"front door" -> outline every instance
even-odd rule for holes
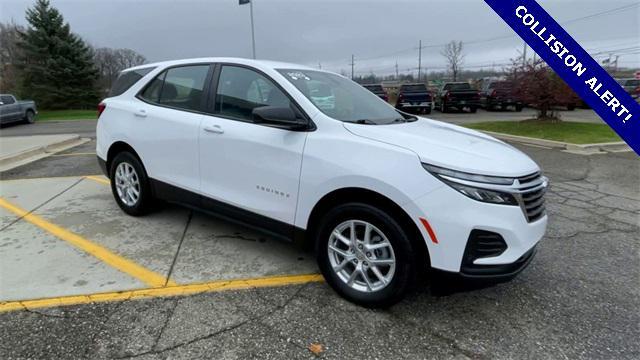
[[[244,67],[223,65],[221,69],[216,88],[214,114],[203,116],[199,140],[200,154],[200,166],[202,193],[205,197],[284,223],[293,224],[294,220],[303,150],[307,133],[285,130],[254,123],[251,115],[253,108],[264,106],[292,106],[290,99],[270,79],[254,70]]]

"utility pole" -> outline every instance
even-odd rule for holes
[[[615,58],[614,73],[617,73],[618,69],[618,61],[619,55],[616,55]]]
[[[524,71],[525,65],[526,67],[527,51],[527,46],[526,42],[523,42],[523,55],[522,66]]]
[[[395,68],[396,80],[400,79],[399,78],[398,65],[397,59],[395,63]]]
[[[422,43],[420,39],[419,41],[419,45],[418,50],[419,48],[418,65],[418,82],[420,82],[421,78],[421,57]]]
[[[352,53],[351,60],[351,61],[349,65],[351,65],[351,78],[353,81],[354,77],[354,56]]]

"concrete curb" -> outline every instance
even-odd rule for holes
[[[78,135],[76,135],[69,138],[53,143],[48,144],[43,146],[39,146],[16,153],[0,158],[0,171],[6,171],[22,165],[24,165],[48,156],[52,154],[72,148],[90,141],[90,139],[82,138]]]
[[[566,152],[583,155],[600,154],[608,152],[629,152],[633,150],[624,142],[595,143],[593,144],[575,144],[557,141],[534,138],[512,135],[488,131],[482,131],[482,132],[495,137],[499,139],[531,145],[560,149]]]

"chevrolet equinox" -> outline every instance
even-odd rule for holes
[[[186,205],[291,241],[302,239],[314,247],[318,265],[328,284],[348,300],[370,307],[389,306],[402,298],[422,266],[475,278],[511,278],[529,264],[548,224],[543,198],[548,182],[535,162],[514,147],[479,132],[401,112],[355,82],[334,73],[286,63],[229,58],[200,58],[143,65],[122,71],[109,96],[98,105],[97,154],[100,167],[109,178],[115,200],[123,211],[136,217],[152,210],[155,199]]]

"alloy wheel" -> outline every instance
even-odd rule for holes
[[[140,197],[140,193],[141,189],[139,177],[134,167],[130,164],[126,162],[121,162],[117,167],[115,173],[115,185],[118,196],[124,204],[131,207],[136,205]]]
[[[327,249],[331,266],[338,278],[354,290],[370,293],[378,291],[384,288],[392,281],[396,267],[396,260],[393,248],[385,234],[371,223],[359,220],[348,220],[335,227],[330,236]]]

